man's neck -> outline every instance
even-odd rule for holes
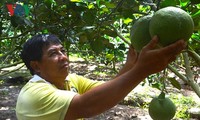
[[[59,89],[60,89],[64,90],[65,88],[65,81],[66,77],[51,77],[43,76],[39,75],[40,77],[44,79],[48,82],[54,85]]]

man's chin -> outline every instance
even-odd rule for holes
[[[69,72],[69,70],[66,70],[65,75],[68,76]]]

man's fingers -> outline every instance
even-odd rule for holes
[[[164,53],[166,54],[173,55],[171,56],[179,54],[186,46],[186,42],[184,40],[180,40],[170,45],[163,48]]]
[[[127,61],[136,62],[138,55],[135,49],[131,46],[130,45],[129,50],[127,56],[128,54],[127,58]]]
[[[156,46],[158,42],[158,37],[156,36],[154,36],[150,42],[143,48],[148,49],[154,49]]]

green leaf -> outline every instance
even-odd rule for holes
[[[110,61],[113,60],[114,56],[113,54],[106,54],[106,58],[110,60]]]
[[[152,83],[152,87],[155,88],[160,89],[158,90],[162,90],[162,84],[157,82],[156,83]]]
[[[193,19],[200,16],[200,10],[198,11],[192,15],[192,17]]]
[[[105,6],[108,8],[115,8],[115,4],[109,2],[105,2]]]
[[[81,2],[83,0],[70,0],[70,2]]]
[[[94,23],[96,16],[96,10],[95,12],[92,8],[91,10],[86,10],[88,11],[84,12],[83,17],[84,23],[85,21],[87,25],[92,25]]]
[[[92,9],[95,8],[94,4],[90,3],[88,6],[88,9]]]
[[[81,35],[79,38],[80,43],[84,43],[88,41],[88,39],[86,35]]]
[[[97,54],[101,53],[104,47],[103,42],[102,44],[102,39],[100,38],[98,39],[93,39],[95,40],[91,41],[91,44],[90,44],[93,51]]]
[[[41,31],[43,32],[41,33],[45,34],[49,33],[47,29],[45,29]]]
[[[105,29],[103,32],[103,34],[105,34],[112,37],[117,37],[117,33],[114,31],[109,29]]]
[[[104,7],[103,9],[102,7],[102,10],[104,13],[109,12],[109,9]]]
[[[180,4],[179,0],[162,0],[161,4],[160,5],[161,8],[169,6],[177,6],[175,5]]]
[[[128,25],[128,24],[132,22],[133,20],[129,18],[125,18],[127,19],[124,19],[124,23]]]
[[[100,0],[96,0],[96,3],[99,8],[100,6]]]
[[[165,77],[161,77],[160,80],[161,84],[162,83],[167,79]]]
[[[180,0],[180,6],[185,7],[187,4],[188,6],[188,2],[189,4],[190,0]]]
[[[181,88],[181,86],[179,82],[174,78],[168,78],[168,79],[172,85],[176,88],[180,90]]]

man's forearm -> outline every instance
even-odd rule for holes
[[[116,76],[117,77],[129,71],[134,65],[134,63],[125,63],[123,67],[121,68]]]
[[[122,100],[128,93],[144,79],[147,75],[138,73],[141,70],[135,69],[134,68],[129,71],[119,76],[114,79],[103,84],[93,89],[82,95],[78,96],[80,101],[80,104],[79,109],[81,108],[85,108],[84,109],[85,116],[81,116],[84,117],[89,117],[100,113],[112,107]],[[81,115],[82,113],[78,114]]]

